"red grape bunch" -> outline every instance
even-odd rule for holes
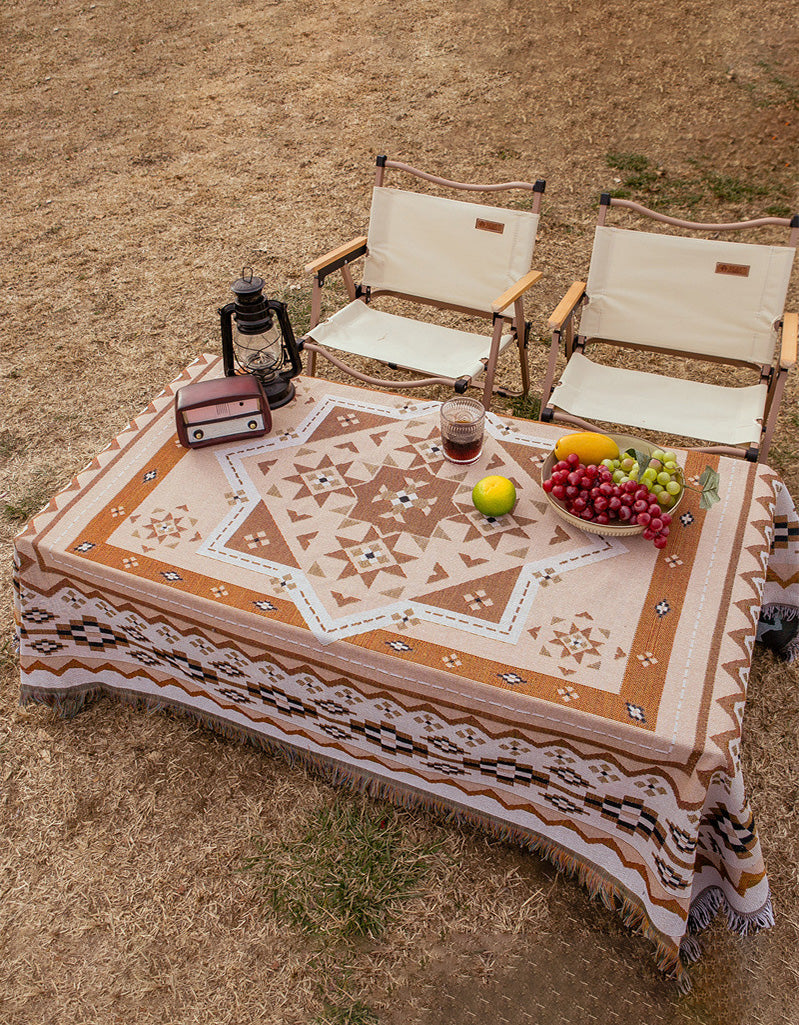
[[[575,452],[553,465],[550,477],[543,481],[542,488],[573,516],[602,525],[638,525],[643,527],[643,537],[653,542],[656,548],[661,549],[666,545],[672,516],[663,510],[656,494],[650,491],[644,483],[630,480],[615,483],[611,470],[605,465],[583,465]]]

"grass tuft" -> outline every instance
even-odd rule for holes
[[[764,211],[767,216],[770,216],[784,218],[789,218],[793,216],[793,209],[785,203],[778,203],[767,206]]]
[[[17,660],[18,646],[15,634],[11,632],[6,636],[0,638],[0,670],[4,670],[15,665]],[[4,750],[0,745],[0,754]]]
[[[17,450],[19,446],[19,440],[10,430],[2,430],[0,433],[0,459],[6,459],[11,457]]]
[[[605,155],[607,165],[621,174],[621,185],[610,193],[615,198],[633,199],[653,209],[668,210],[690,209],[704,202],[715,202],[739,208],[771,194],[778,200],[786,199],[784,184],[775,181],[768,184],[760,184],[699,167],[696,161],[697,170],[692,175],[677,176],[654,166],[646,155],[632,153],[611,152]]]
[[[288,316],[296,338],[300,337],[306,333],[310,324],[311,308],[311,285],[287,285],[277,297],[280,301],[286,304]]]
[[[540,397],[529,394],[510,398],[509,403],[509,408],[511,413],[514,417],[533,420],[538,420],[540,412]]]
[[[650,191],[660,176],[647,157],[640,154],[611,152],[606,157],[606,161],[609,167],[625,173],[622,186],[627,190]]]
[[[335,1005],[326,1001],[324,1012],[314,1020],[318,1025],[371,1025],[379,1020],[375,1012],[360,1000],[356,1000],[354,1003],[345,1005]]]
[[[416,894],[417,887],[441,844],[414,840],[409,829],[409,817],[395,809],[362,800],[338,798],[332,804],[314,809],[298,836],[287,839],[278,838],[256,842],[256,853],[245,862],[245,868],[256,874],[268,905],[306,932],[333,939],[362,936],[377,937],[394,914],[400,902]]]
[[[51,474],[45,472],[35,475],[22,489],[15,494],[6,496],[0,505],[0,511],[5,519],[14,524],[21,524],[26,522],[35,514],[42,510],[48,503],[53,493],[54,487]]]
[[[724,175],[713,172],[703,172],[702,179],[713,197],[720,201],[734,204],[738,204],[767,195],[769,190],[763,186],[751,182],[747,182],[729,175]]]

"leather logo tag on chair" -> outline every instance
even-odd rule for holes
[[[500,234],[504,232],[505,225],[501,222],[487,220],[482,218],[477,218],[475,222],[475,228]]]
[[[715,273],[722,274],[745,277],[749,277],[750,265],[737,264],[720,262],[716,264]]]

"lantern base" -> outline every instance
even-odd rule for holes
[[[295,397],[295,388],[290,379],[286,380],[280,378],[274,379],[267,381],[261,381],[262,386],[268,402],[270,409],[274,409],[279,408],[289,403]]]

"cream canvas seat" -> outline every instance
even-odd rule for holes
[[[459,392],[479,387],[487,409],[494,391],[497,360],[515,342],[519,355],[522,393],[530,390],[526,347],[529,324],[525,319],[524,294],[542,275],[531,268],[544,183],[510,182],[493,185],[468,185],[430,175],[398,162],[377,157],[377,177],[372,197],[368,233],[310,263],[307,268],[314,278],[310,328],[300,344],[308,354],[307,373],[314,375],[317,355],[321,354],[335,365],[367,383],[403,388],[445,384]],[[519,189],[528,194],[530,209],[510,209],[383,185],[385,169],[398,170],[446,188],[482,192]],[[484,333],[441,324],[416,316],[418,305],[450,310],[491,321],[491,331]],[[340,269],[351,302],[320,324],[321,289],[326,277]],[[374,377],[346,360],[348,355],[376,361],[394,370],[411,371],[416,377]],[[378,296],[394,296],[414,303],[414,317],[380,309],[373,303]],[[356,288],[349,264],[363,256],[362,281]],[[519,393],[506,388],[495,388],[505,394]]]
[[[549,320],[552,336],[549,362],[542,389],[541,418],[592,428],[605,424],[621,424],[699,441],[701,450],[743,455],[753,460],[766,460],[788,369],[796,362],[797,314],[783,312],[799,233],[799,219],[768,218],[722,225],[702,224],[671,218],[631,202],[603,195],[587,281],[573,284]],[[634,230],[605,225],[605,214],[610,206],[628,208],[637,214],[681,228],[711,233],[771,225],[791,228],[790,244],[782,246]],[[698,372],[690,379],[599,363],[585,353],[605,344],[685,357]],[[751,368],[753,382],[730,385],[701,381],[702,362]],[[565,346],[566,363],[556,383],[556,370],[561,341]],[[574,328],[574,316],[580,310],[579,328]]]

